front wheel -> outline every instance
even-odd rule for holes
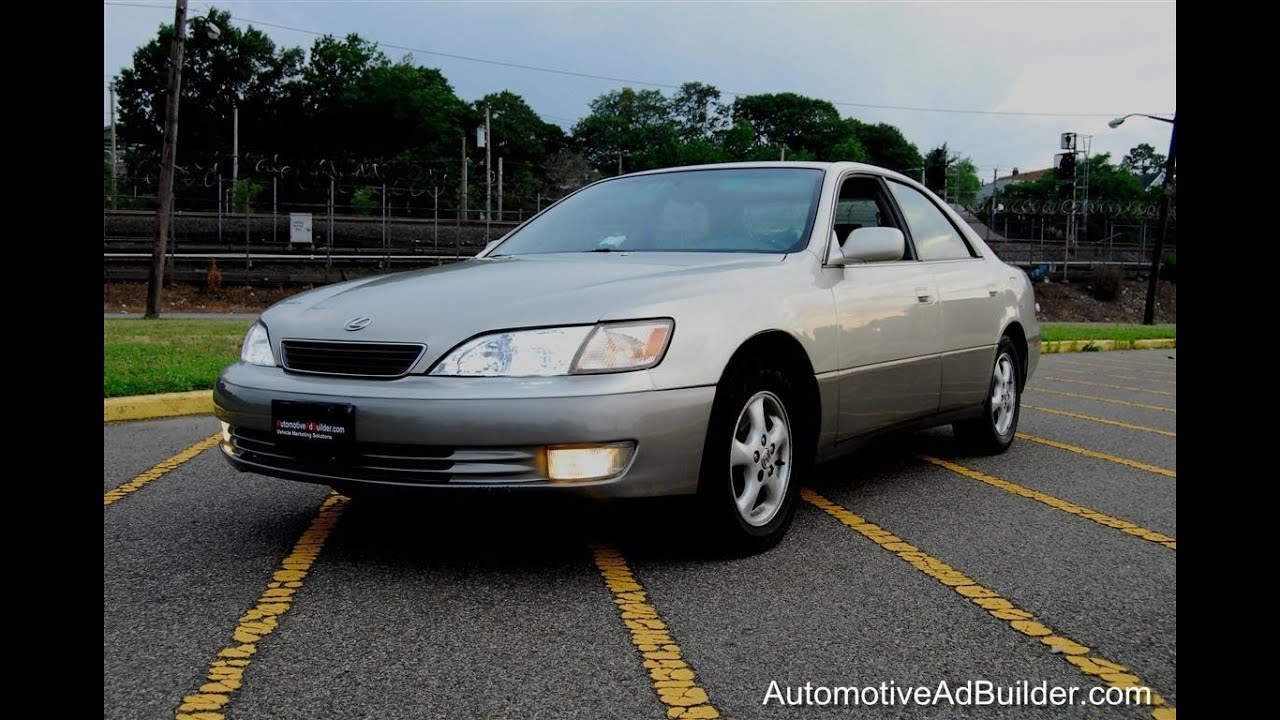
[[[730,373],[717,392],[703,454],[699,490],[700,500],[713,521],[716,540],[735,552],[757,553],[773,546],[783,537],[791,522],[803,473],[807,466],[806,443],[802,435],[795,379],[780,371],[750,362]]]
[[[953,424],[954,432],[967,451],[977,454],[1000,454],[1007,450],[1015,438],[1020,411],[1021,389],[1021,374],[1017,354],[1011,339],[1006,336],[1002,338],[998,346],[989,391],[983,406],[983,415],[978,418]]]

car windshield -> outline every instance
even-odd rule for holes
[[[492,256],[579,252],[720,252],[787,253],[805,248],[813,223],[823,175],[822,170],[799,168],[737,168],[681,171],[620,178],[591,186],[569,197],[513,234],[495,250]]]

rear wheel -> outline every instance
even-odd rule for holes
[[[735,552],[759,552],[775,545],[783,537],[791,522],[802,477],[808,464],[806,439],[800,417],[795,381],[785,373],[750,361],[729,373],[717,392],[703,454],[699,490],[700,500],[713,520],[716,541]]]
[[[1020,413],[1021,387],[1021,370],[1016,350],[1011,339],[1006,336],[1001,339],[998,347],[992,373],[990,386],[981,417],[953,424],[954,432],[967,451],[977,454],[997,454],[1005,452],[1014,440]]]

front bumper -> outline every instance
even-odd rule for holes
[[[363,484],[440,490],[474,488],[560,492],[599,497],[642,497],[696,493],[699,466],[715,388],[711,386],[655,391],[645,373],[554,378],[496,378],[472,379],[413,376],[391,381],[296,375],[281,370],[238,363],[225,370],[214,391],[215,415],[230,426],[231,438],[220,444],[225,458],[239,470],[321,484]],[[344,461],[305,460],[270,445],[272,399],[350,403],[356,406],[356,454]],[[635,453],[625,471],[611,478],[584,482],[554,482],[547,480],[541,454],[547,445],[620,442],[635,441]]]

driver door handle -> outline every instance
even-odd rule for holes
[[[922,304],[930,304],[933,300],[932,294],[930,288],[926,287],[916,287],[915,292],[918,302]]]

